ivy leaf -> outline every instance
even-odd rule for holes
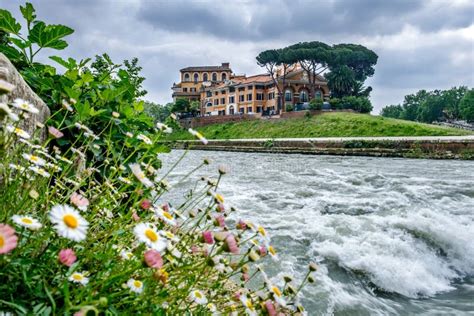
[[[35,10],[32,4],[27,2],[25,6],[20,6],[20,10],[24,18],[30,23],[36,18]]]
[[[68,46],[67,42],[61,39],[62,38],[73,33],[75,31],[67,26],[61,25],[47,25],[43,22],[39,21],[41,22],[36,23],[33,28],[32,28],[28,37],[31,42],[38,44],[39,47],[43,48],[47,47],[56,49],[60,50],[65,48]]]
[[[0,9],[0,30],[2,30],[8,33],[18,34],[21,28],[21,26],[11,14],[8,10]]]

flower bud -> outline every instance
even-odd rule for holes
[[[64,265],[69,267],[75,262],[77,258],[74,251],[71,249],[63,249],[59,252],[58,256],[58,260]]]
[[[311,262],[309,265],[309,270],[312,272],[316,271],[318,267],[317,266],[314,262]]]

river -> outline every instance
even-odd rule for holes
[[[223,179],[220,190],[228,203],[238,209],[238,216],[249,219],[266,227],[279,254],[279,263],[268,262],[269,270],[288,272],[301,279],[309,261],[317,261],[320,268],[316,275],[316,282],[304,288],[302,301],[311,315],[474,315],[474,161],[392,159],[388,158],[322,156],[196,151],[190,151],[177,168],[169,175],[171,184],[209,156],[212,163],[182,184],[181,189],[188,187],[201,175],[216,175],[218,165],[226,165],[229,172]],[[183,151],[174,151],[169,154],[160,154],[165,170],[180,157]]]

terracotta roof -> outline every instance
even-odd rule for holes
[[[270,79],[271,81],[271,76],[268,74],[260,74],[256,75],[250,76],[241,81],[239,84],[260,83],[264,83],[269,81]]]

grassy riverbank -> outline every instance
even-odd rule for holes
[[[392,136],[450,136],[474,134],[471,132],[463,130],[413,122],[363,114],[334,112],[336,113],[326,113],[308,118],[298,118],[275,120],[258,120],[233,123],[217,124],[205,126],[197,129],[209,139],[232,139],[255,138],[290,138],[323,137]],[[170,140],[176,140],[193,139],[193,136],[184,131],[176,131],[167,137]]]

